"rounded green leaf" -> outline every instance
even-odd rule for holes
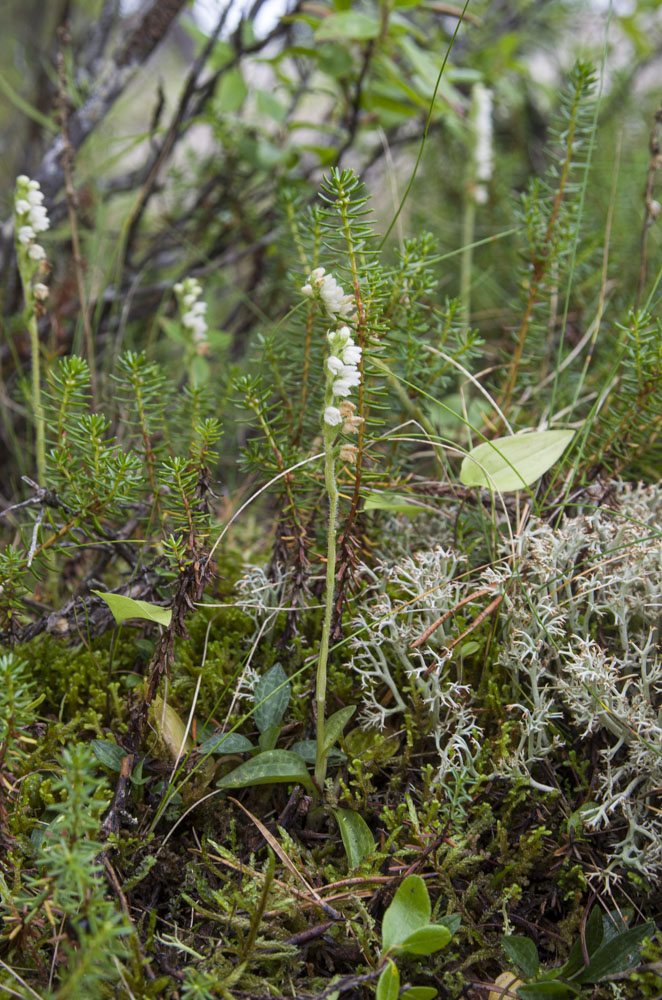
[[[533,978],[537,976],[539,969],[539,955],[535,944],[529,937],[516,935],[506,935],[501,938],[503,948],[509,957],[523,972],[527,978]]]
[[[408,989],[403,992],[401,1000],[433,1000],[437,995],[437,991],[434,987],[415,986]]]
[[[453,935],[447,927],[440,925],[427,925],[412,933],[398,945],[398,949],[414,955],[428,955],[447,946]]]
[[[376,993],[376,1000],[397,1000],[399,992],[400,984],[399,972],[394,962],[390,960],[382,972],[378,981]]]
[[[563,453],[574,436],[574,432],[569,430],[551,430],[498,438],[489,442],[484,442],[473,449],[463,460],[460,472],[460,480],[466,486],[479,486],[502,492],[514,491],[528,487],[553,466]]]
[[[423,879],[417,875],[410,875],[405,879],[396,892],[393,899],[384,916],[382,924],[382,954],[398,946],[413,933],[429,924],[431,908],[428,892]]]

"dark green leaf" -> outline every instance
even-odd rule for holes
[[[349,864],[350,869],[358,867],[364,859],[374,852],[375,844],[373,835],[363,818],[356,812],[347,809],[335,808],[333,812],[339,827]]]
[[[290,687],[284,670],[280,663],[276,663],[269,671],[260,678],[255,687],[253,698],[255,707],[254,714],[257,727],[261,733],[273,726],[279,726],[289,703],[290,697]]]
[[[273,750],[275,748],[281,728],[278,724],[270,726],[261,733],[258,740],[259,747],[262,752]]]
[[[232,754],[246,752],[254,749],[253,744],[244,736],[238,733],[224,733],[219,731],[206,738],[197,748],[198,753],[205,755],[209,753],[222,754]]]
[[[570,985],[557,980],[552,980],[518,987],[516,991],[521,1000],[567,1000],[572,997],[579,995],[579,990]]]
[[[317,748],[316,740],[305,740],[294,743],[290,748],[292,752],[296,753],[304,759],[308,764],[316,764]],[[337,749],[331,749],[328,755],[328,759],[329,763],[339,764],[347,759],[346,755]]]
[[[655,924],[651,921],[632,928],[625,932],[617,935],[601,947],[591,958],[590,965],[573,978],[573,982],[584,983],[596,983],[606,976],[621,972],[636,964],[640,956],[640,945],[644,938],[652,936],[655,932]]]
[[[119,772],[121,768],[123,758],[126,756],[126,752],[116,744],[109,741],[101,740],[92,740],[91,745],[92,751],[98,760],[105,766],[114,771]]]
[[[603,939],[603,926],[602,913],[600,907],[596,905],[592,910],[586,923],[585,934],[585,944],[589,958],[599,949]],[[559,971],[559,975],[564,979],[570,979],[578,973],[586,969],[583,954],[581,937],[577,937],[571,948],[566,963]]]
[[[453,934],[455,934],[461,925],[461,914],[453,913],[440,918],[437,922],[440,925],[445,927]]]
[[[524,936],[507,935],[502,937],[502,945],[505,951],[510,958],[524,973],[527,978],[533,978],[537,976],[539,969],[539,958],[536,946],[532,940]]]
[[[356,710],[356,706],[346,706],[336,712],[327,719],[324,728],[324,752],[326,756],[340,737],[345,726]]]
[[[297,754],[283,750],[272,750],[260,754],[240,765],[217,783],[217,787],[227,789],[246,787],[257,785],[287,782],[304,784],[310,787],[314,787],[305,763]]]

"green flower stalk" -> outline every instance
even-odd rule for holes
[[[308,283],[301,289],[304,296],[320,298],[329,316],[340,319],[341,324],[338,329],[328,331],[327,338],[331,352],[326,361],[326,382],[323,418],[323,434],[325,458],[325,484],[329,499],[329,509],[324,617],[316,677],[317,749],[315,769],[315,778],[319,787],[323,787],[326,774],[328,751],[325,747],[325,710],[327,679],[327,667],[335,585],[336,535],[338,496],[336,477],[336,462],[338,457],[347,462],[356,457],[356,447],[347,444],[340,446],[337,440],[339,431],[355,434],[362,419],[354,415],[355,407],[347,398],[353,389],[360,384],[359,364],[361,359],[361,348],[354,343],[349,326],[342,324],[342,317],[348,317],[353,310],[354,301],[352,295],[345,295],[342,288],[331,275],[326,275],[323,268],[316,268],[311,274]]]
[[[31,346],[32,406],[35,425],[35,443],[38,484],[45,486],[45,422],[41,399],[40,349],[37,324],[38,316],[44,312],[44,303],[49,293],[49,289],[42,279],[48,274],[49,268],[44,248],[36,242],[37,234],[47,230],[50,225],[46,209],[43,204],[44,197],[38,182],[20,174],[16,183],[14,227],[18,266],[25,300],[25,315]]]

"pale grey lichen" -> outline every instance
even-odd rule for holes
[[[582,745],[593,739],[600,767],[592,782],[591,801],[581,814],[589,828],[607,830],[610,853],[605,869],[587,875],[607,885],[623,867],[635,869],[653,881],[662,877],[662,813],[654,803],[662,787],[662,661],[659,638],[662,619],[662,487],[614,483],[610,488],[608,506],[596,506],[562,518],[556,525],[532,517],[521,534],[504,542],[501,558],[469,581],[462,556],[439,545],[385,562],[374,572],[372,586],[358,603],[351,668],[358,673],[363,689],[362,721],[368,725],[383,725],[388,716],[403,710],[412,691],[429,712],[439,756],[439,783],[460,766],[472,775],[481,748],[481,731],[469,690],[455,679],[445,645],[458,634],[453,616],[418,650],[410,646],[429,624],[479,587],[491,584],[500,594],[497,665],[512,681],[512,702],[507,706],[515,735],[508,754],[494,759],[494,774],[525,779],[537,788],[553,789],[554,758],[564,741],[581,754]],[[382,705],[383,684],[393,693],[388,706]]]

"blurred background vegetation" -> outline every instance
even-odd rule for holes
[[[189,273],[203,281],[212,331],[208,375],[214,382],[219,416],[227,415],[229,377],[249,364],[257,334],[268,334],[291,305],[290,273],[302,270],[287,229],[283,192],[303,206],[313,202],[322,176],[331,166],[352,167],[366,183],[379,230],[386,231],[412,177],[440,67],[448,61],[432,109],[421,164],[387,244],[396,247],[405,237],[431,231],[441,255],[437,296],[453,298],[460,290],[463,208],[470,171],[469,115],[471,86],[481,80],[494,92],[495,163],[488,200],[475,217],[470,322],[487,342],[486,364],[497,363],[521,316],[522,287],[516,207],[532,176],[545,170],[550,117],[576,57],[591,58],[600,71],[599,118],[584,209],[584,240],[564,332],[568,346],[580,341],[602,289],[602,249],[609,219],[610,257],[619,262],[607,275],[603,292],[617,313],[630,304],[639,276],[649,139],[660,97],[658,84],[662,55],[662,14],[656,0],[469,2],[461,21],[461,4],[404,0],[373,2],[205,3],[72,0],[10,2],[4,4],[4,30],[0,39],[0,211],[10,220],[14,179],[22,172],[41,181],[53,225],[45,244],[53,247],[50,310],[39,329],[46,360],[83,350],[85,317],[92,328],[102,404],[112,402],[111,373],[123,349],[144,349],[160,363],[176,362],[179,346],[168,337],[167,319],[175,311],[171,285]],[[22,383],[29,359],[9,223],[4,224],[0,253],[2,417],[0,458],[5,469],[4,502],[15,493],[18,477],[33,470],[31,451],[23,447]],[[80,303],[64,179],[59,163],[64,108],[72,149],[72,184],[85,282],[84,303]],[[232,485],[243,425],[226,426],[222,481]],[[649,257],[660,244],[655,226],[647,234]]]

